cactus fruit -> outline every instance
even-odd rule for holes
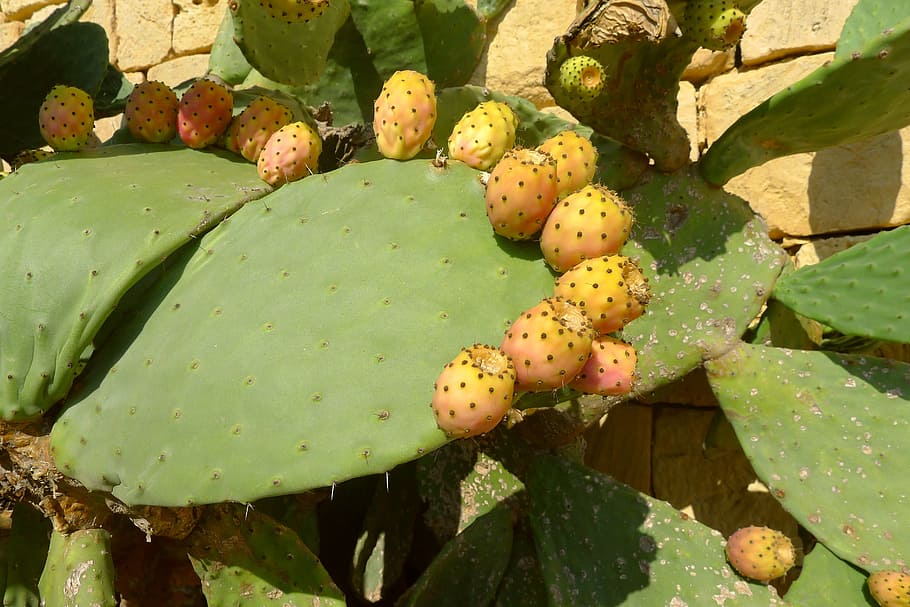
[[[91,96],[79,88],[61,85],[56,85],[51,89],[40,107],[38,115],[40,133],[44,140],[56,151],[77,151],[86,146],[94,130],[94,105]]]
[[[10,162],[11,169],[15,171],[23,165],[43,160],[54,156],[55,152],[44,149],[31,149],[29,150],[23,150],[17,153]]]
[[[254,100],[236,117],[232,120],[226,132],[225,145],[227,149],[236,149],[246,159],[253,163],[257,162],[261,151],[272,134],[293,121],[292,112],[284,105],[274,100],[264,96],[259,96]],[[227,138],[233,135],[233,141]]]
[[[298,121],[284,126],[271,135],[260,153],[257,166],[260,177],[274,187],[285,183],[298,180],[318,171],[318,160],[322,150],[322,141],[316,131],[306,123]]]
[[[510,407],[514,396],[516,375],[512,361],[502,350],[487,345],[475,344],[469,348],[465,348],[443,369],[434,385],[434,396],[431,404],[439,426],[450,437],[465,438],[488,432],[498,424]]]
[[[182,141],[190,148],[200,149],[215,143],[223,134],[231,121],[233,106],[233,95],[227,87],[212,79],[202,78],[193,83],[184,93],[180,100],[178,114],[178,132]]]
[[[176,94],[164,83],[157,81],[147,81],[136,85],[126,100],[124,112],[124,117],[127,128],[134,137],[142,141],[153,143],[162,143],[170,141],[176,135],[179,104]]]
[[[910,575],[899,571],[882,570],[871,573],[867,580],[867,585],[870,593],[880,607],[910,607]]]
[[[488,217],[495,233],[512,240],[526,240],[539,233],[556,203],[557,192],[556,161],[548,154],[530,148],[515,148],[505,154],[493,169],[487,181],[485,197]]]
[[[637,263],[632,259],[618,255],[613,255],[586,260],[573,267],[555,281],[554,295],[574,302],[591,321],[596,331],[601,334],[617,331],[633,320],[641,316],[650,299],[650,288]]]
[[[325,9],[329,4],[331,0],[260,0],[259,4],[274,18],[282,20],[288,23],[294,23],[307,22],[322,15]]]
[[[217,144],[225,149],[238,155],[240,155],[240,150],[237,138],[237,134],[240,128],[239,115],[233,117],[230,123],[220,139],[218,140]]]
[[[437,106],[434,83],[423,74],[412,70],[396,71],[384,84],[381,92],[374,105],[373,127],[379,150],[386,158],[404,160],[412,158],[417,155],[431,137],[437,116]]]
[[[556,162],[557,188],[557,197],[561,199],[590,183],[594,177],[598,155],[597,150],[588,138],[582,136],[571,130],[564,130],[542,142],[536,149],[551,155]]]
[[[464,114],[454,127],[448,141],[449,157],[463,162],[473,168],[486,171],[491,169],[515,143],[516,131],[519,119],[509,106],[501,102],[487,101],[479,104],[472,110]]]
[[[601,185],[588,185],[559,202],[545,223],[540,240],[540,246],[547,263],[557,271],[564,272],[583,260],[619,253],[629,236],[633,218],[632,211],[618,194]]]
[[[583,105],[593,102],[602,92],[606,81],[606,75],[603,65],[593,57],[582,55],[578,55],[567,59],[560,65],[559,72],[560,83],[565,95],[572,97],[576,104]]]
[[[765,527],[752,526],[739,529],[728,538],[725,550],[729,562],[741,575],[762,582],[766,582],[784,575],[795,565],[795,554],[793,546],[789,538],[781,532]]]
[[[598,337],[593,340],[591,356],[577,376],[568,386],[584,393],[604,396],[629,394],[632,389],[637,361],[637,355],[633,346],[619,339],[604,335]]]
[[[683,23],[686,33],[693,37],[699,45],[707,49],[719,51],[731,48],[739,42],[745,30],[746,20],[746,15],[734,4],[733,0],[690,0],[686,5]]]
[[[516,391],[542,391],[560,388],[572,381],[581,370],[589,358],[595,333],[592,324],[579,307],[561,297],[551,297],[544,300],[521,314],[506,331],[501,349],[513,359],[516,372]]]

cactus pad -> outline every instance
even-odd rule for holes
[[[93,488],[110,490],[124,502],[169,505],[255,499],[269,495],[292,493],[386,470],[446,443],[429,406],[438,372],[465,344],[499,342],[507,323],[529,304],[551,292],[553,279],[534,244],[513,243],[494,237],[486,219],[482,187],[476,172],[456,163],[440,169],[427,160],[385,161],[357,164],[290,184],[238,212],[200,241],[187,264],[172,264],[131,323],[115,331],[86,377],[85,387],[55,426],[51,440],[59,468]]]
[[[868,570],[889,566],[910,564],[910,530],[905,523],[910,517],[910,496],[901,489],[907,485],[910,457],[901,446],[910,428],[908,397],[910,393],[910,365],[882,359],[819,352],[797,351],[741,344],[722,357],[705,363],[711,385],[755,470],[773,494],[796,519],[838,556]]]
[[[118,603],[114,588],[114,565],[111,553],[111,535],[103,529],[85,529],[66,535],[54,531],[51,536],[47,559],[39,584],[43,607],[116,607]]]
[[[544,456],[535,461],[528,480],[531,509],[531,525],[551,605],[698,605],[731,604],[746,606],[784,605],[771,588],[739,579],[725,562],[723,537],[717,532],[689,518],[666,503],[646,496],[598,472],[553,456]]]
[[[0,251],[5,262],[0,269],[5,290],[0,291],[0,342],[2,349],[0,372],[5,387],[0,391],[0,413],[8,420],[38,415],[65,395],[72,384],[79,358],[122,295],[140,278],[181,245],[207,229],[248,200],[264,193],[268,186],[259,181],[254,168],[228,161],[217,155],[166,146],[113,146],[25,166],[0,184]]]
[[[775,285],[772,296],[799,314],[820,321],[844,334],[904,343],[910,342],[910,316],[907,312],[910,301],[910,276],[904,262],[910,246],[910,227],[905,226],[877,235],[873,238],[830,257],[818,264],[802,268],[785,276]]]

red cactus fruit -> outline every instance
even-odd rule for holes
[[[89,94],[76,87],[57,85],[50,90],[40,108],[38,114],[39,130],[44,140],[56,151],[77,151],[86,146],[94,132],[94,121],[93,100]]]
[[[170,141],[176,135],[179,104],[176,94],[164,83],[157,81],[147,81],[136,85],[126,100],[124,115],[126,125],[131,134],[139,140],[152,143],[162,143]]]

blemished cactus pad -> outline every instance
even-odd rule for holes
[[[621,192],[634,211],[632,240],[623,248],[623,255],[638,259],[643,274],[649,280],[652,296],[644,315],[625,326],[622,337],[637,349],[640,378],[635,387],[636,393],[643,394],[682,377],[706,359],[723,352],[737,342],[768,297],[785,260],[785,254],[768,236],[763,220],[755,216],[744,201],[706,183],[691,170],[669,175],[650,173],[642,185]]]
[[[644,495],[602,473],[554,456],[541,456],[531,468],[527,484],[531,505],[531,525],[551,605],[715,605],[722,596],[725,604],[766,607],[785,604],[771,587],[741,580],[725,562],[723,535],[690,518],[667,503]]]
[[[0,269],[5,288],[0,291],[0,375],[4,384],[0,394],[0,413],[4,419],[26,418],[41,413],[65,395],[72,384],[82,354],[123,294],[139,279],[186,242],[219,222],[226,215],[269,189],[257,176],[254,167],[226,160],[223,156],[163,145],[123,145],[58,156],[59,160],[26,165],[0,183],[0,255],[5,260]]]
[[[428,160],[380,161],[347,166],[288,185],[239,211],[200,241],[186,264],[171,264],[130,323],[114,330],[85,377],[84,386],[52,431],[52,447],[59,468],[92,488],[109,490],[126,503],[178,505],[247,500],[296,492],[386,470],[445,444],[429,404],[438,372],[465,344],[499,342],[508,321],[552,290],[553,278],[533,243],[512,243],[494,236],[485,216],[483,189],[477,172],[455,162],[441,169]]]
[[[54,530],[51,535],[47,558],[38,586],[43,607],[66,607],[82,605],[94,607],[115,607],[119,604],[114,587],[114,564],[111,551],[111,534],[104,529],[83,529],[66,534]]]
[[[710,384],[757,474],[782,505],[821,542],[840,557],[868,570],[910,562],[910,528],[905,524],[910,516],[910,498],[904,490],[910,480],[910,455],[902,447],[910,429],[908,395],[910,391],[910,364],[871,357],[771,348],[741,344],[722,357],[706,363]]]
[[[905,263],[907,252],[910,248],[910,226],[903,226],[892,230],[881,232],[873,238],[834,255],[815,265],[804,267],[783,277],[774,287],[772,297],[801,315],[820,321],[844,334],[904,343],[910,342],[910,274]]]

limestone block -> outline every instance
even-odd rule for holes
[[[30,16],[25,19],[25,28],[28,28],[43,21],[59,8],[59,6],[53,4],[49,4],[35,10]]]
[[[2,11],[7,18],[13,20],[25,20],[32,16],[36,11],[49,5],[59,5],[65,3],[67,0],[3,0],[2,5]]]
[[[218,29],[226,11],[227,0],[174,0],[175,18],[174,16],[172,47],[174,52],[178,55],[190,54],[209,51],[212,45]]]
[[[122,114],[119,115],[95,120],[94,132],[101,142],[105,142],[120,128],[122,121]]]
[[[694,85],[688,82],[681,81],[677,99],[678,106],[677,113],[677,118],[680,124],[686,131],[688,135],[690,143],[690,160],[696,161],[699,156],[696,89]]]
[[[149,69],[147,73],[147,79],[161,81],[173,88],[185,81],[203,76],[208,68],[209,54],[196,54],[180,57],[166,61]]]
[[[680,79],[694,83],[700,83],[712,77],[730,70],[735,66],[735,49],[731,49],[724,51],[713,51],[708,49],[700,48],[694,54],[689,64],[685,69]]]
[[[19,37],[24,27],[24,23],[17,21],[10,21],[8,22],[0,23],[0,50],[3,50],[13,45]]]
[[[773,238],[843,233],[900,225],[910,222],[910,127],[862,142],[779,158],[754,168],[731,180],[724,188],[748,201],[754,210],[766,219]],[[710,144],[740,116],[775,92],[795,82],[831,58],[834,54],[827,53],[799,58],[757,69],[721,75],[700,89],[701,137]]]
[[[117,49],[116,64],[123,71],[132,71],[141,70],[160,63],[169,55],[171,49],[172,25],[174,9],[171,0],[115,0],[115,8],[117,35],[119,39]]]
[[[85,22],[92,22],[97,24],[104,28],[107,34],[109,43],[109,58],[112,63],[116,62],[117,54],[117,42],[118,44],[114,12],[114,4],[115,0],[94,0],[84,14],[81,20]]]
[[[543,84],[546,62],[546,53],[551,48],[555,38],[565,32],[575,17],[575,0],[518,0],[500,15],[489,30],[493,35],[469,83],[505,93],[523,96],[539,107],[552,105],[553,101]]]
[[[833,49],[844,23],[858,0],[764,0],[751,11],[747,21],[747,29],[740,43],[743,65],[753,65],[785,56],[808,52]]]

